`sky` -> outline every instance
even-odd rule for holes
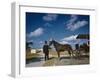
[[[87,42],[87,40],[77,40],[76,38],[78,34],[89,34],[89,15],[85,15],[73,14],[60,14],[56,13],[58,14],[46,13],[40,13],[26,12],[26,41],[29,42],[33,42],[33,45],[30,47],[35,48],[42,48],[45,40],[48,41],[52,38],[53,39],[62,44],[71,44],[73,46],[78,43],[83,44],[85,42]]]

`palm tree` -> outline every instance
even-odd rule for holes
[[[31,52],[31,48],[30,45],[33,45],[33,42],[26,42],[26,53],[30,53]]]

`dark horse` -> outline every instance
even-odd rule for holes
[[[61,44],[57,42],[54,40],[53,40],[49,42],[49,46],[51,46],[53,44],[54,47],[57,52],[59,60],[60,58],[60,52],[64,51],[68,51],[68,52],[71,58],[71,54],[73,57],[73,50],[71,46],[72,45],[66,44]]]

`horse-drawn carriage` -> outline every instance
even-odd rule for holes
[[[82,44],[77,44],[79,43],[75,44],[75,48],[74,53],[75,53],[77,57],[79,57],[83,55],[85,56],[89,56],[90,47],[89,43],[89,34],[79,34],[76,38],[76,39],[80,39],[80,40],[84,39],[88,41],[88,42],[86,42]]]

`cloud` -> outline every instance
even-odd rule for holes
[[[68,44],[68,42],[66,41],[61,41],[58,43],[63,44]]]
[[[40,40],[39,44],[43,44],[45,42],[41,41]]]
[[[40,27],[41,28],[38,28],[32,32],[31,31],[28,35],[28,37],[37,37],[43,34],[44,33],[44,29]]]
[[[58,15],[56,14],[48,14],[44,16],[43,15],[43,20],[48,21],[55,21],[57,19]]]
[[[48,23],[45,23],[44,26],[47,27],[52,27],[52,24]]]
[[[79,35],[72,35],[67,37],[66,37],[60,40],[60,43],[65,44],[75,44],[79,42],[80,41],[75,38]]]
[[[78,20],[78,16],[74,15],[71,15],[70,21],[69,19],[66,23],[66,25],[68,30],[73,31],[74,31],[82,27],[83,27],[88,24],[88,21],[82,20]]]
[[[76,40],[77,35],[71,35],[71,36],[63,38],[63,39],[61,40],[66,41]]]
[[[74,22],[78,19],[78,16],[74,15],[71,15],[71,17],[69,21],[69,22],[73,23]]]

